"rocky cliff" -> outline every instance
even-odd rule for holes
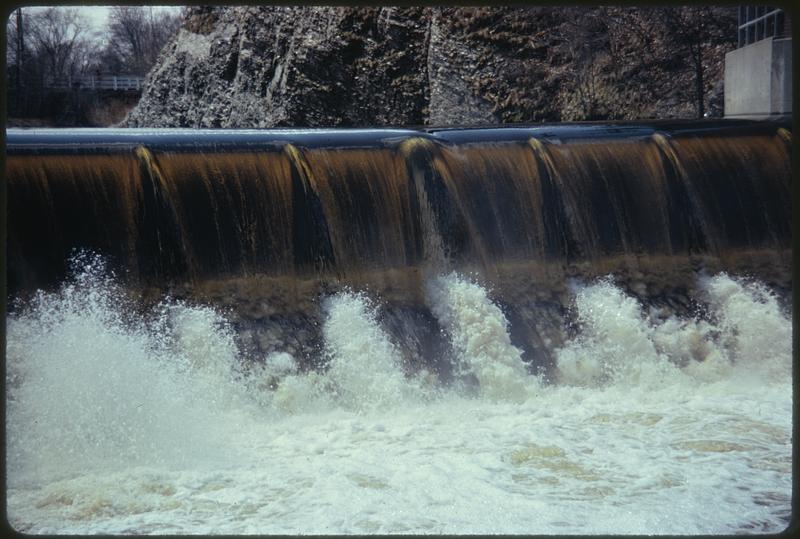
[[[142,99],[123,124],[132,127],[219,127],[432,125],[614,119],[696,117],[695,71],[681,36],[669,34],[649,10],[630,8],[575,8],[529,7],[523,8],[247,6],[249,7],[192,7],[177,35],[167,44],[147,78]],[[723,54],[734,46],[735,24],[733,8],[713,8],[718,29],[702,35],[704,109],[714,115],[721,111]]]

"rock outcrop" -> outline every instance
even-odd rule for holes
[[[146,81],[143,97],[123,123],[131,127],[216,127],[436,125],[610,119],[695,117],[694,74],[684,52],[657,35],[644,10],[631,8],[524,8],[247,6],[247,7],[191,7],[180,31],[165,47]],[[716,8],[732,30],[702,42],[705,55],[703,71],[706,110],[716,115],[721,105],[723,53],[732,48],[736,30],[732,8]],[[638,34],[630,25],[639,24]]]

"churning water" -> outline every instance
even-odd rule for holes
[[[73,278],[54,293],[41,292],[8,318],[6,390],[7,394],[8,518],[16,529],[30,533],[431,533],[723,533],[779,531],[788,525],[791,495],[791,324],[771,292],[757,282],[746,282],[727,275],[699,276],[702,297],[693,298],[701,307],[694,319],[669,318],[628,296],[610,278],[573,285],[575,326],[567,343],[556,351],[557,368],[551,380],[531,375],[509,337],[509,323],[489,291],[456,272],[431,278],[424,294],[449,343],[454,379],[443,382],[425,369],[407,372],[399,349],[381,325],[381,300],[353,290],[322,297],[325,369],[307,370],[285,351],[254,359],[237,349],[235,335],[223,312],[168,299],[141,315],[98,258],[83,258]]]

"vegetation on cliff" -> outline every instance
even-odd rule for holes
[[[181,29],[165,48],[150,73],[142,99],[126,120],[128,126],[244,127],[464,124],[650,118],[686,118],[722,115],[724,54],[735,46],[736,22],[734,7],[678,7],[656,8],[612,7],[309,7],[252,6],[244,7],[195,7],[189,10]]]

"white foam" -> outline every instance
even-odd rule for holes
[[[214,327],[197,327],[193,337],[184,322],[173,336],[154,332],[132,314],[122,293],[106,275],[101,262],[93,259],[76,279],[56,294],[41,293],[25,312],[9,318],[7,357],[8,451],[12,478],[23,480],[50,479],[82,470],[168,462],[184,466],[199,458],[215,457],[212,449],[228,420],[218,406],[219,380],[197,386],[198,377],[181,374],[180,365],[227,339]],[[196,319],[199,312],[175,305],[179,319]],[[180,354],[171,353],[167,342],[177,340],[185,347]],[[199,335],[205,335],[206,344],[198,342]],[[160,319],[154,325],[165,326]]]
[[[341,534],[396,533],[419,534],[724,534],[781,531],[791,508],[792,407],[789,321],[765,289],[720,275],[703,282],[709,309],[705,320],[651,317],[609,280],[578,287],[575,298],[582,330],[558,355],[559,369],[584,368],[588,374],[566,374],[567,384],[544,386],[523,371],[518,350],[510,344],[507,321],[484,289],[455,275],[443,277],[431,287],[431,303],[459,354],[460,365],[482,383],[480,398],[466,397],[453,388],[426,393],[419,378],[405,372],[401,353],[380,326],[380,308],[361,294],[343,291],[324,302],[327,370],[304,373],[293,356],[280,351],[244,368],[225,318],[211,309],[169,301],[139,318],[95,259],[61,292],[40,295],[30,306],[9,316],[7,358],[8,517],[14,528],[33,534]],[[517,391],[514,380],[528,383],[524,399],[503,399],[503,388]]]
[[[709,297],[711,309],[716,319],[716,325],[721,334],[721,339],[725,342],[730,359],[737,365],[738,371],[748,376],[756,376],[759,381],[787,381],[791,376],[791,350],[792,344],[791,321],[782,311],[774,295],[760,283],[737,281],[726,274],[722,273],[713,277],[701,279],[701,284]]]
[[[325,377],[331,382],[339,402],[350,409],[366,409],[383,408],[413,398],[422,397],[422,388],[416,379],[406,379],[402,365],[402,356],[375,319],[375,308],[365,295],[344,291],[325,300],[326,319],[323,332],[330,363]]]
[[[643,383],[659,383],[672,374],[673,369],[656,348],[653,337],[653,329],[645,319],[641,307],[635,299],[626,295],[607,278],[587,286],[579,287],[575,297],[575,305],[581,330],[580,335],[556,352],[560,381],[569,384],[592,386],[614,383],[638,384]]]
[[[326,410],[335,407],[360,412],[365,412],[395,407],[408,402],[424,401],[436,394],[425,372],[405,374],[402,354],[381,327],[376,317],[378,308],[365,294],[344,291],[323,299],[323,307],[326,316],[323,328],[327,369],[322,372],[299,372],[294,359],[289,354],[281,353],[268,356],[263,363],[252,367],[249,378],[250,386],[267,393],[260,393],[260,400],[286,412],[293,413]]]
[[[713,277],[705,277],[700,280],[701,289],[706,290],[708,304],[707,312],[710,320],[648,317],[636,299],[627,295],[608,278],[576,288],[575,303],[581,332],[556,352],[560,381],[567,384],[590,386],[612,384],[659,386],[682,383],[680,373],[698,381],[711,382],[726,379],[737,372],[747,378],[757,374],[758,383],[766,381],[788,381],[791,374],[791,324],[780,308],[774,295],[757,283],[743,284],[723,273]]]
[[[432,312],[449,335],[460,362],[458,366],[462,372],[474,374],[479,383],[482,395],[494,400],[524,401],[529,395],[532,387],[537,386],[537,378],[529,376],[521,358],[522,352],[511,343],[507,320],[501,309],[488,298],[485,288],[454,273],[438,277],[429,282],[427,290]]]

